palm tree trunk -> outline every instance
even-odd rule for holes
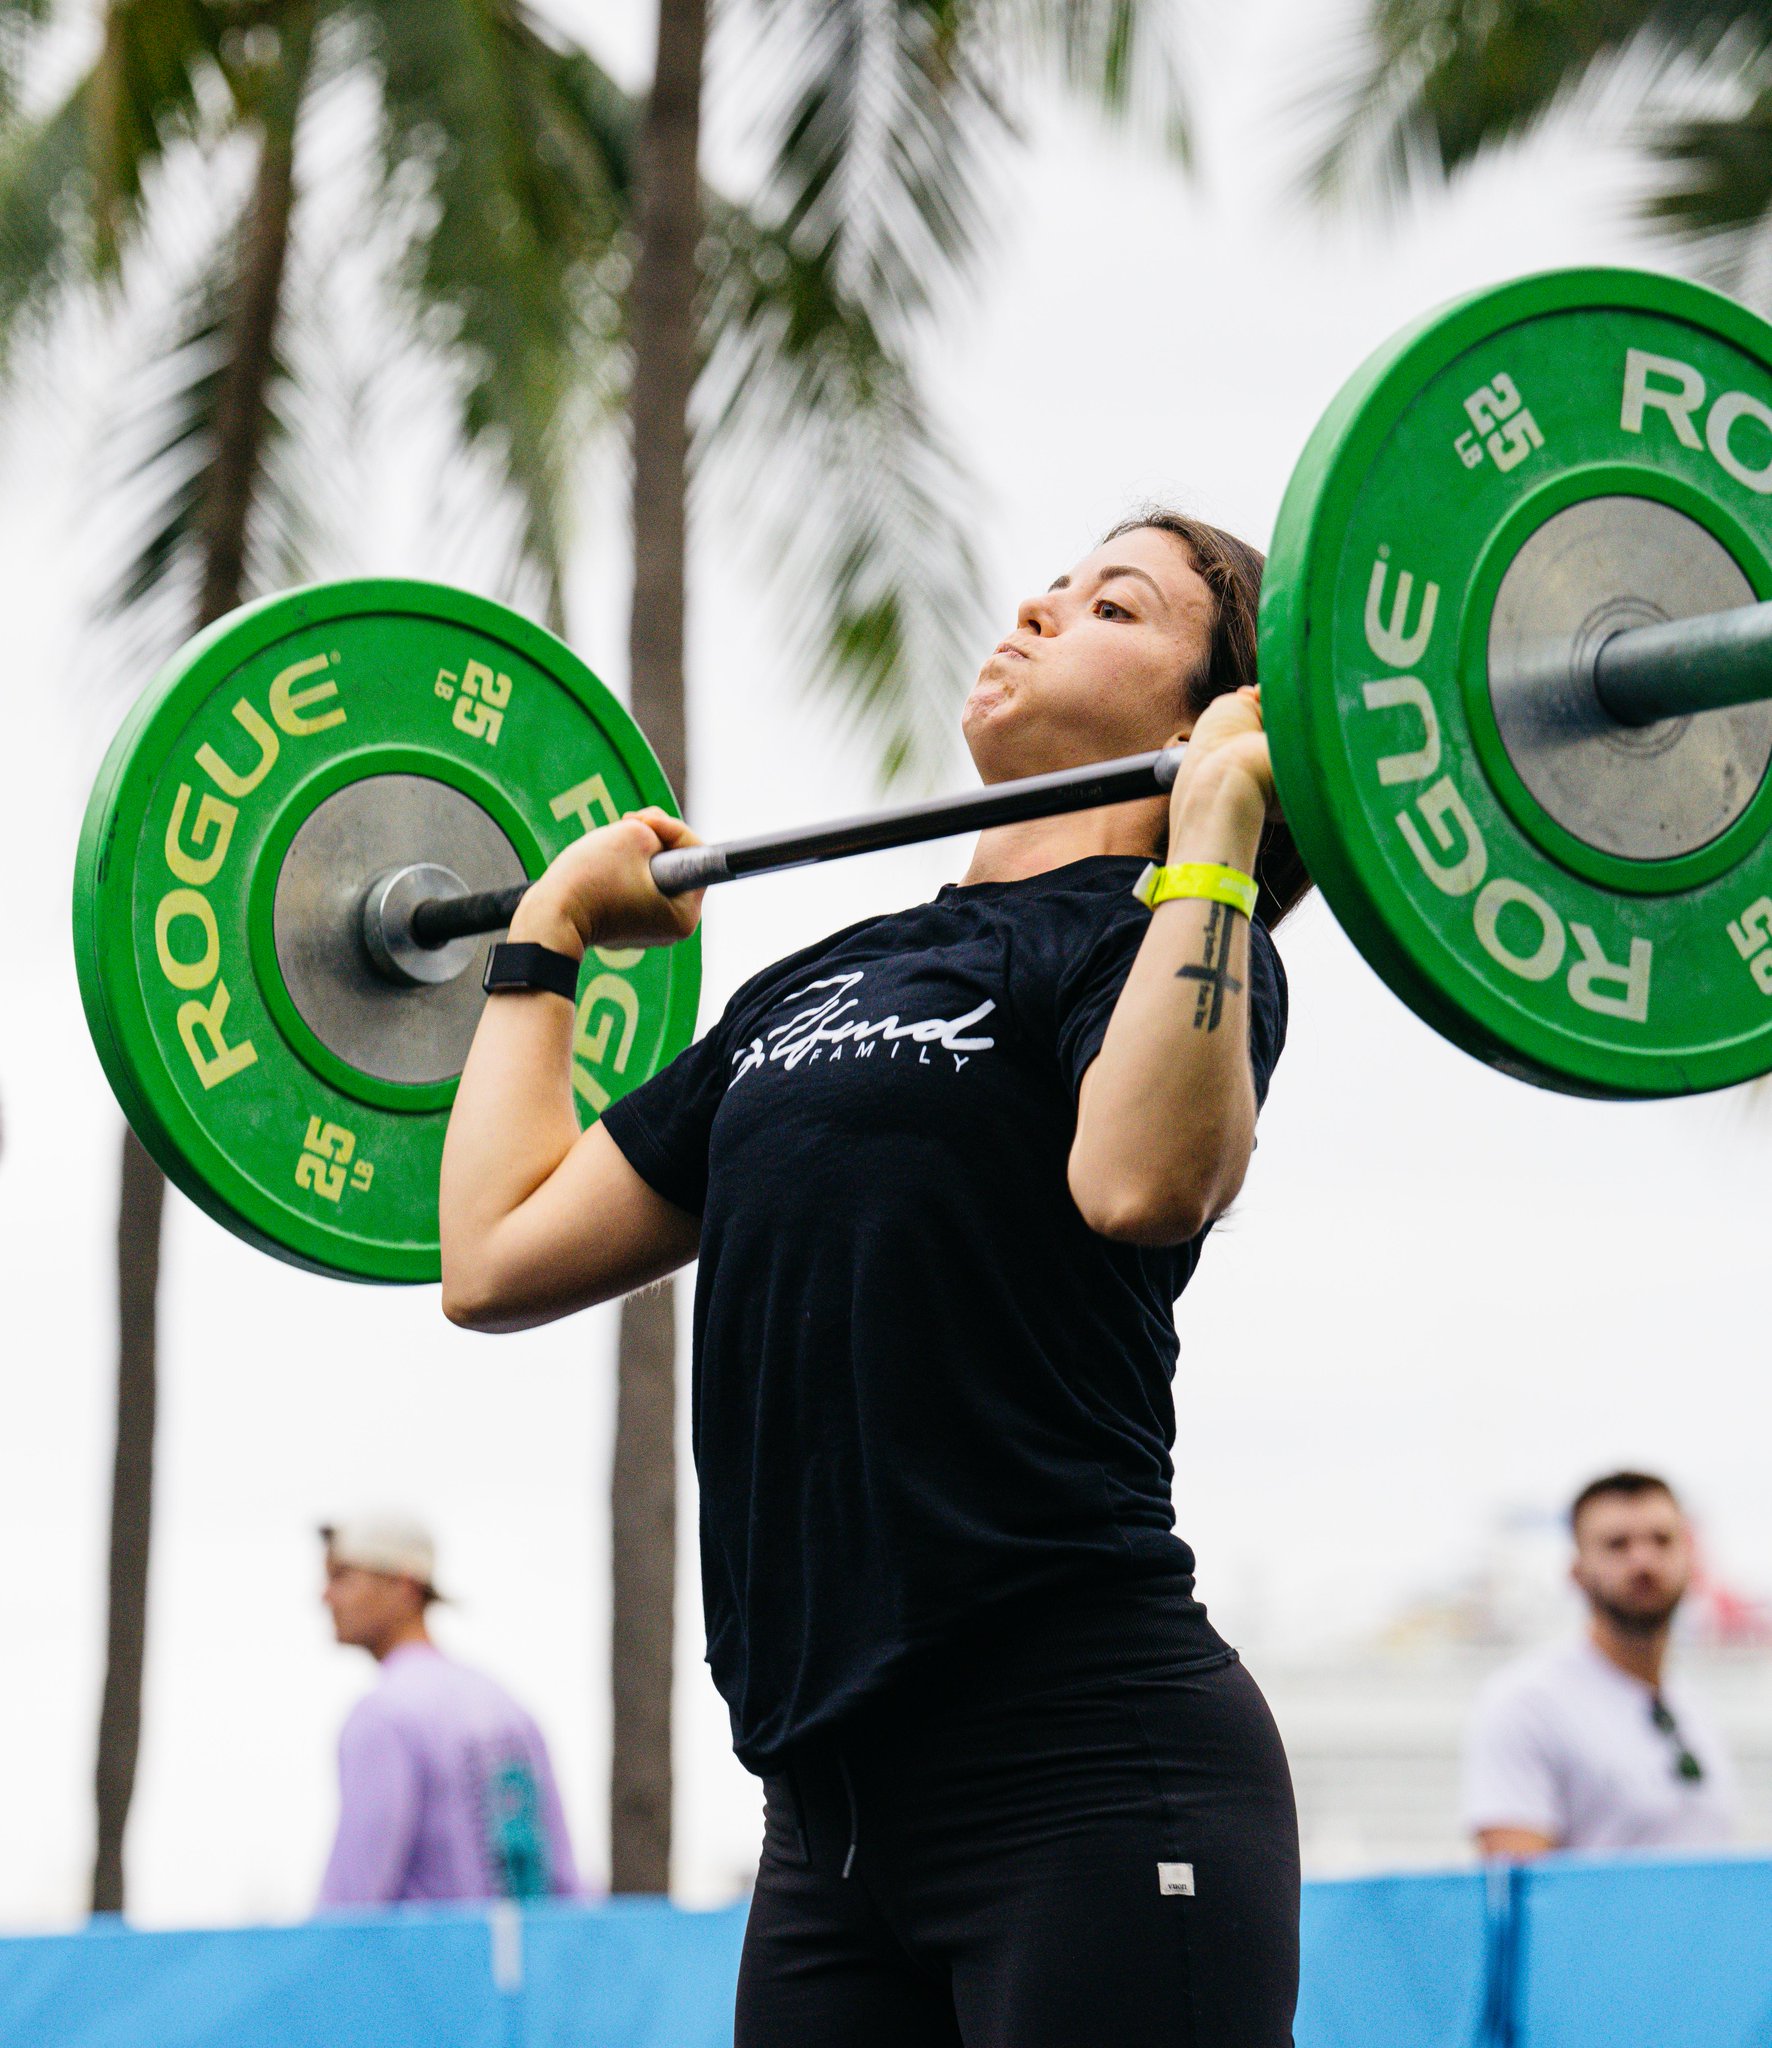
[[[119,1336],[107,1607],[106,1666],[100,1716],[96,1770],[97,1838],[90,1899],[93,1912],[121,1912],[124,1901],[122,1846],[139,1752],[157,1391],[157,1294],[164,1178],[131,1130],[124,1128],[116,1240]]]
[[[148,1589],[157,1383],[157,1304],[164,1180],[132,1131],[124,1133],[117,1238],[119,1344],[104,1681],[95,1776],[97,1821],[91,1909],[118,1913],[124,1907],[123,1843],[139,1755]],[[238,606],[244,593],[249,523],[260,472],[269,389],[294,200],[294,139],[312,44],[313,8],[296,6],[284,16],[280,86],[267,107],[259,164],[244,228],[228,358],[218,401],[215,444],[205,484],[202,573],[195,626],[201,628]]]
[[[282,28],[284,64],[278,101],[268,108],[258,170],[248,211],[228,358],[217,403],[215,448],[206,483],[202,523],[203,569],[196,626],[199,630],[239,606],[245,593],[248,529],[259,480],[295,190],[294,165],[295,128],[311,50],[313,13],[311,7],[289,9]]]
[[[690,400],[696,369],[696,250],[700,232],[698,149],[706,0],[660,0],[655,74],[641,135],[640,235],[631,298],[634,586],[630,636],[631,704],[681,802],[686,802],[687,766],[684,667],[685,570]],[[625,1300],[621,1315],[616,1439],[612,1479],[612,1643],[611,1882],[614,1891],[663,1893],[669,1886],[672,1811],[671,1713],[675,1570],[675,1302],[669,1284]]]

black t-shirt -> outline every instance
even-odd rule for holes
[[[1095,1577],[1173,1574],[1190,1600],[1193,1555],[1172,1531],[1174,1301],[1194,1271],[1203,1237],[1169,1250],[1112,1243],[1084,1225],[1066,1186],[1077,1096],[1150,918],[1130,892],[1140,861],[1098,856],[1023,881],[944,888],[933,902],[858,924],[767,969],[742,986],[712,1029],[667,1069],[605,1112],[607,1131],[649,1186],[702,1221],[694,1332],[694,1416],[709,1664],[731,1711],[737,1755],[759,1771],[943,1646],[959,1647],[1001,1602]],[[1251,1063],[1263,1097],[1286,1032],[1286,981],[1267,932],[1251,927]],[[1225,1652],[1197,1607],[1202,1657]]]

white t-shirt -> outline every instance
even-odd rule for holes
[[[1617,1668],[1590,1640],[1520,1659],[1492,1678],[1479,1697],[1466,1748],[1463,1808],[1467,1829],[1514,1827],[1540,1832],[1565,1849],[1596,1850],[1715,1847],[1731,1839],[1737,1800],[1733,1764],[1709,1715],[1677,1681],[1663,1684],[1662,1699],[1677,1723],[1680,1741],[1704,1768],[1701,1779],[1682,1778],[1677,1769],[1680,1743],[1653,1723],[1651,1688]]]

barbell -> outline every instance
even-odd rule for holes
[[[1601,1097],[1658,1097],[1724,1086],[1772,1069],[1772,330],[1741,306],[1684,281],[1616,270],[1554,273],[1486,290],[1430,315],[1377,352],[1348,382],[1310,439],[1282,503],[1264,586],[1258,662],[1280,801],[1311,874],[1364,957],[1414,1011],[1481,1060],[1544,1086]],[[438,1273],[436,1190],[444,1124],[480,1008],[479,937],[506,925],[525,885],[577,835],[644,803],[675,807],[657,762],[626,712],[567,646],[506,607],[431,583],[361,580],[300,589],[244,608],[192,640],[149,686],[109,750],[87,811],[75,876],[74,925],[82,998],[103,1065],[136,1131],[173,1180],[222,1223],[284,1259],[356,1278],[418,1282]],[[1173,783],[1180,748],[779,834],[657,855],[653,873],[666,891],[1159,792]],[[575,1098],[585,1124],[685,1046],[695,1027],[700,957],[694,940],[667,949],[596,949],[581,974],[571,1059]]]

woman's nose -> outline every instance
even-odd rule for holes
[[[1047,593],[1024,599],[1018,609],[1017,628],[1030,631],[1037,637],[1046,637],[1057,631],[1055,610]]]

